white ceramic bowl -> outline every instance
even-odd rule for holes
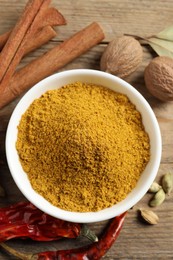
[[[18,104],[12,114],[8,127],[6,137],[6,154],[9,167],[13,178],[18,187],[27,199],[37,207],[43,211],[55,217],[73,222],[79,222],[84,223],[95,222],[109,219],[126,211],[136,204],[145,194],[156,177],[160,163],[162,146],[161,141],[161,136],[159,126],[155,116],[150,106],[140,93],[134,88],[126,82],[119,78],[104,72],[93,70],[80,69],[76,70],[73,70],[57,73],[43,80],[30,89],[23,97]],[[31,186],[26,174],[23,170],[21,166],[15,146],[17,138],[17,127],[22,115],[33,101],[35,99],[39,97],[48,90],[59,88],[62,86],[76,81],[87,82],[89,83],[100,84],[113,90],[126,94],[142,115],[143,122],[145,129],[149,134],[151,150],[151,158],[140,178],[136,186],[128,196],[124,200],[113,206],[97,212],[89,212],[85,213],[73,212],[69,212],[56,207],[51,204],[41,196],[34,191]]]

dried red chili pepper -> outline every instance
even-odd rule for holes
[[[93,241],[97,241],[97,237],[88,229],[83,225],[78,223],[74,223],[61,220],[53,217],[43,212],[30,203],[28,202],[22,202],[6,207],[0,209],[0,243],[10,239],[15,238],[30,238],[37,241],[50,241],[59,239],[63,237],[70,238],[75,238],[81,235],[86,236]]]
[[[17,251],[5,244],[4,243],[0,243],[1,246],[10,253],[20,258],[20,259],[31,260],[97,260],[101,259],[101,257],[105,255],[115,241],[119,234],[123,225],[126,213],[126,212],[119,216],[112,219],[105,232],[99,240],[99,241],[87,246],[75,249],[66,250],[52,251],[43,252],[32,255],[28,255],[21,253]]]
[[[109,249],[115,241],[118,236],[123,225],[126,213],[121,214],[120,216],[113,218],[106,231],[103,235],[99,240],[99,241],[92,244],[86,247],[68,250],[60,250],[55,252],[51,252],[51,251],[39,253],[31,258],[33,260],[57,260],[55,259],[62,260],[98,260],[103,256],[104,256]]]

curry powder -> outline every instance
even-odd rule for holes
[[[22,166],[27,175],[34,190],[36,191],[52,204],[65,210],[81,212],[97,211],[109,207],[118,202],[122,201],[135,186],[142,172],[145,168],[150,158],[150,144],[148,135],[145,131],[142,121],[141,114],[137,111],[135,107],[125,95],[115,92],[104,87],[80,82],[76,82],[62,87],[62,88],[48,91],[39,98],[34,101],[23,115],[18,127],[18,135],[16,146]]]

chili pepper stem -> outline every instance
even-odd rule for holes
[[[80,234],[82,236],[86,237],[93,242],[97,242],[98,240],[98,238],[93,231],[90,230],[86,224],[83,224]]]
[[[16,257],[20,258],[18,259],[27,260],[31,260],[33,256],[32,254],[26,254],[19,252],[13,248],[4,243],[0,243],[0,246],[4,249],[9,253]]]

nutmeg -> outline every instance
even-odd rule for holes
[[[100,65],[101,70],[112,74],[117,76],[121,78],[124,78],[128,76],[137,69],[140,64],[142,61],[143,51],[141,46],[139,42],[134,38],[130,36],[121,36],[111,41],[107,46],[101,58]]]
[[[169,101],[173,100],[173,59],[168,57],[161,56],[153,59],[146,68],[144,72],[144,77],[146,86],[151,94],[157,98],[163,101]]]

